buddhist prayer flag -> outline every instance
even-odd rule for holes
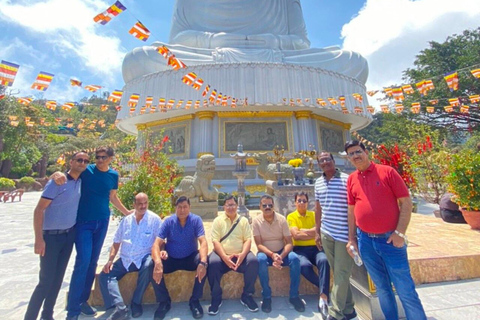
[[[357,93],[353,93],[352,95],[354,99],[355,99],[359,102],[362,103],[363,101],[363,97],[362,95]]]
[[[118,15],[122,12],[126,10],[126,8],[120,1],[116,1],[113,5],[110,6],[107,10],[102,13],[101,13],[94,17],[94,21],[103,25],[107,24],[110,20]]]
[[[150,111],[148,112],[153,113],[156,111],[156,106],[155,105],[151,105],[150,110]]]
[[[108,105],[106,104],[102,104],[101,107],[101,111],[107,111],[108,109]]]
[[[19,65],[6,61],[2,60],[0,64],[0,85],[5,86],[12,86],[19,68]]]
[[[338,103],[338,101],[334,98],[329,97],[329,98],[326,99],[330,102],[331,105],[337,105]]]
[[[371,113],[372,114],[373,114],[375,110],[373,106],[367,106],[367,111]]]
[[[200,100],[196,100],[194,104],[194,109],[198,109],[200,106]]]
[[[221,102],[221,106],[228,106],[228,101],[229,97],[225,96],[224,95]]]
[[[402,89],[405,94],[413,94],[414,92],[414,90],[410,84],[406,84],[408,85],[404,85],[403,84]]]
[[[166,102],[165,98],[159,98],[158,107],[160,108],[164,108],[166,106]]]
[[[87,90],[91,92],[95,92],[101,88],[102,88],[102,86],[96,85],[86,85],[88,86],[83,87]]]
[[[232,98],[231,106],[232,108],[236,108],[237,104],[237,102],[236,98]]]
[[[57,105],[56,101],[52,100],[48,101],[46,101],[45,106],[48,109],[54,111],[56,110]]]
[[[202,96],[205,97],[208,93],[210,89],[210,85],[207,85],[202,93]]]
[[[48,88],[54,76],[55,75],[45,72],[41,71],[37,77],[31,88],[34,89],[42,91],[46,91]]]
[[[139,111],[140,115],[143,115],[144,114],[146,110],[146,106],[142,106],[140,109],[140,113]]]
[[[217,93],[216,89],[213,89],[211,92],[209,99],[210,102],[213,103],[214,103],[216,99]]]
[[[136,105],[134,106],[130,106],[129,113],[131,116],[136,110]]]
[[[444,110],[449,113],[452,112],[453,112],[453,108],[450,104],[450,106],[444,106]]]
[[[463,113],[468,113],[469,111],[469,106],[465,105],[462,105],[460,108],[460,112]]]
[[[395,109],[397,113],[401,113],[404,109],[404,106],[401,104],[396,104],[395,107]]]
[[[355,106],[354,109],[354,113],[359,114],[363,113],[363,109],[360,107],[359,106]]]
[[[162,55],[165,59],[167,59],[171,56],[173,55],[170,51],[166,46],[161,46],[157,47],[157,52]]]
[[[472,75],[475,77],[480,79],[480,68],[478,69],[471,70]]]
[[[173,105],[174,105],[175,101],[174,99],[170,99],[169,101],[168,99],[167,108],[168,109],[172,109]]]
[[[146,98],[145,105],[146,107],[150,107],[153,103],[153,96],[147,96]]]
[[[139,94],[134,93],[134,94],[131,95],[129,100],[128,102],[128,106],[131,107],[136,107],[138,103],[139,99]]]
[[[64,104],[63,104],[61,108],[63,109],[61,110],[64,110],[68,112],[74,107],[74,102],[68,102]]]
[[[82,86],[82,82],[79,80],[74,79],[70,79],[70,82],[71,86],[76,86],[80,87]]]
[[[184,101],[185,100],[179,99],[181,100],[178,100],[176,105],[175,108],[178,109],[181,107]]]
[[[403,92],[401,87],[395,87],[397,88],[393,88],[392,91],[393,98],[397,101],[403,101],[404,99],[404,97]]]
[[[121,111],[122,108],[121,105],[117,105],[116,107],[115,105],[115,109],[118,111]]]
[[[420,112],[420,108],[421,106],[419,102],[415,102],[411,104],[411,112],[414,113],[418,114]]]
[[[108,98],[108,101],[115,103],[119,102],[123,94],[123,91],[117,90],[116,90],[112,92]]]
[[[388,105],[381,105],[380,107],[382,112],[385,113],[390,113],[390,109]]]
[[[18,102],[24,105],[29,105],[33,100],[33,98],[18,98],[17,101]]]
[[[175,70],[182,69],[180,68],[185,68],[187,67],[181,60],[177,58],[173,55],[168,58],[168,65],[172,67]]]
[[[393,94],[392,88],[384,88],[384,90],[383,90],[387,96],[391,97]]]
[[[193,102],[191,101],[193,100],[189,100],[186,102],[185,109],[190,109],[190,107],[191,107]]]
[[[460,105],[460,101],[459,98],[452,98],[448,99],[449,102],[452,107],[458,106]]]
[[[436,105],[438,103],[438,99],[432,99],[434,100],[429,100],[429,103],[433,105]]]
[[[202,86],[204,82],[203,79],[199,78],[197,78],[194,83],[192,87],[196,90],[199,90]]]
[[[458,73],[456,72],[452,72],[450,73],[445,75],[444,78],[447,84],[447,85],[452,92],[456,90],[458,90]]]
[[[480,102],[480,95],[476,94],[478,95],[470,95],[469,98],[471,103],[476,103]]]
[[[191,72],[182,77],[182,82],[188,85],[192,85],[197,77],[197,75],[193,72]]]
[[[421,95],[422,96],[426,95],[428,92],[428,90],[425,83],[425,80],[421,81],[417,83],[416,84],[417,89]]]
[[[345,107],[345,96],[341,95],[343,96],[339,96],[338,98],[340,102],[340,105],[343,107]]]
[[[325,106],[328,104],[321,98],[317,98],[316,101],[317,104],[321,106]]]
[[[371,91],[367,91],[367,93],[369,96],[373,96],[377,93],[378,93],[379,90],[369,90]]]
[[[130,29],[129,33],[135,37],[143,41],[145,41],[149,38],[150,34],[150,32],[140,21],[136,21],[138,22]]]

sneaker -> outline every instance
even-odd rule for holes
[[[161,302],[155,312],[154,316],[154,320],[163,320],[170,309],[171,307],[171,302],[169,301],[167,302]]]
[[[219,310],[223,302],[221,301],[218,303],[216,303],[212,302],[208,309],[208,314],[210,315],[214,315],[218,314]]]
[[[67,315],[66,320],[78,320],[78,317],[80,316],[76,315],[74,316],[68,316]]]
[[[97,312],[97,310],[89,305],[88,302],[85,302],[80,305],[81,313],[82,314],[88,316],[95,316]]]
[[[130,306],[132,315],[133,318],[137,318],[141,316],[143,313],[143,308],[141,304],[138,304],[132,301]]]
[[[328,316],[328,302],[325,300],[320,298],[319,301],[318,307],[318,311],[319,311],[323,320],[326,320]]]
[[[128,310],[126,307],[122,309],[119,309],[117,306],[114,311],[107,319],[108,320],[123,320],[128,319]]]
[[[298,297],[294,297],[296,298],[290,298],[289,301],[294,307],[297,312],[304,312],[305,310],[305,304],[303,300]]]
[[[357,316],[356,310],[354,309],[352,313],[348,314],[344,314],[344,316],[347,320],[351,320],[356,318]]]
[[[203,308],[199,302],[198,300],[194,300],[189,303],[189,306],[192,313],[193,318],[198,319],[202,318],[203,316]]]
[[[258,306],[251,295],[242,295],[240,302],[245,306],[246,306],[249,311],[253,312],[257,312],[258,310]]]
[[[271,298],[264,298],[262,302],[262,308],[261,306],[262,311],[266,313],[270,313],[272,309],[271,306],[272,302]]]

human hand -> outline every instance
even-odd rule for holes
[[[230,269],[235,270],[236,270],[236,267],[235,260],[238,259],[238,254],[234,254],[230,255],[226,255],[225,258],[222,259],[223,261]]]
[[[153,277],[154,281],[158,284],[160,284],[161,281],[163,276],[163,265],[160,263],[155,263],[155,265],[153,273]]]
[[[247,255],[239,254],[237,257],[237,258],[235,265],[235,269],[233,270],[237,270],[244,260],[246,256]]]
[[[248,47],[261,48],[263,48],[278,49],[280,45],[279,43],[279,39],[275,36],[272,34],[256,34],[252,35],[248,35],[246,38]]]
[[[347,251],[352,258],[353,259],[354,259],[354,255],[351,249],[351,246],[353,246],[357,253],[359,252],[358,245],[356,241],[350,241],[352,240],[348,241],[347,246],[346,244]]]
[[[50,176],[50,179],[53,179],[56,185],[62,185],[66,183],[67,179],[66,180],[66,175],[63,173],[58,171],[54,173]]]
[[[322,242],[320,234],[316,234],[315,239],[315,243],[318,249],[320,250],[324,249],[323,248]]]
[[[387,243],[392,243],[394,247],[401,248],[405,245],[405,239],[397,234],[396,233],[392,233],[388,239],[387,238]]]
[[[196,276],[196,277],[200,283],[206,275],[207,271],[207,267],[206,267],[202,264],[199,263],[197,267]]]
[[[113,266],[113,262],[109,260],[104,266],[103,268],[103,272],[107,274],[111,271]]]
[[[163,261],[164,260],[168,259],[168,255],[167,251],[163,250],[161,251],[160,252],[160,257]]]
[[[34,249],[34,253],[40,255],[40,256],[44,256],[45,254],[45,246],[46,248],[45,242],[42,237],[41,239],[35,240]]]

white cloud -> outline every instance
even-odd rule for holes
[[[110,5],[105,2],[96,0],[67,0],[27,1],[20,4],[15,4],[7,0],[0,0],[0,18],[25,28],[32,34],[40,34],[46,42],[52,44],[56,50],[64,57],[71,56],[72,52],[80,58],[79,68],[87,67],[93,73],[105,77],[106,82],[113,82],[121,69],[121,64],[126,51],[122,48],[119,37],[101,35],[97,33],[98,25],[93,22],[93,17],[104,10]]]
[[[480,1],[476,0],[384,0],[367,0],[366,4],[354,18],[342,28],[342,36],[344,40],[343,47],[360,53],[369,61],[370,74],[367,83],[367,89],[376,89],[401,83],[402,71],[408,68],[412,68],[415,57],[422,50],[428,48],[428,41],[444,42],[449,35],[458,34],[467,29],[474,29],[479,26],[480,16]],[[371,103],[376,99],[369,98]]]

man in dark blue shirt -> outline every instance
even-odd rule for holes
[[[205,236],[205,232],[203,223],[200,217],[190,212],[190,202],[187,197],[183,196],[176,201],[176,214],[168,217],[164,221],[160,229],[160,232],[152,248],[152,258],[155,264],[153,275],[153,279],[160,286],[156,286],[159,291],[156,296],[162,298],[155,313],[154,320],[162,320],[171,307],[171,300],[163,278],[163,274],[167,274],[179,270],[197,271],[193,291],[189,303],[192,315],[196,319],[203,317],[203,309],[198,300],[202,297],[206,277],[208,246]],[[198,248],[198,241],[200,244],[200,251]]]

